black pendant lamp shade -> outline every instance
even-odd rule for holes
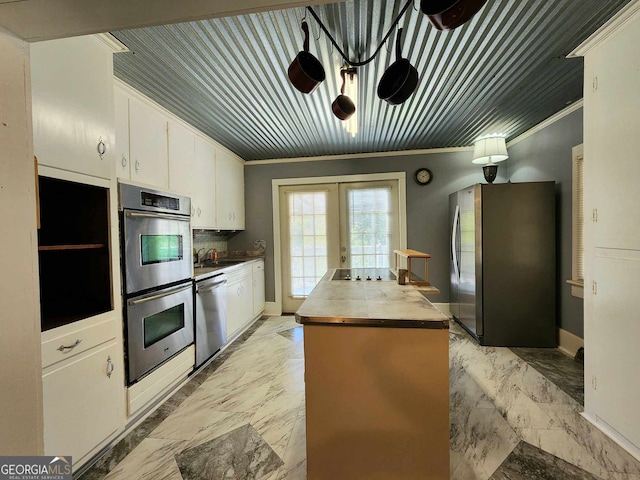
[[[439,30],[452,30],[462,25],[468,21],[483,7],[487,0],[421,0],[421,11],[427,16],[434,27]]]

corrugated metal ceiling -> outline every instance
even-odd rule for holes
[[[483,134],[498,132],[515,137],[582,97],[583,59],[565,59],[567,54],[626,4],[630,0],[490,0],[471,21],[454,31],[438,32],[420,11],[411,7],[398,25],[404,28],[403,55],[419,70],[418,90],[402,105],[392,106],[376,97],[377,83],[387,67],[395,60],[393,36],[373,62],[358,69],[358,134],[351,138],[331,111],[331,103],[339,93],[342,59],[312,18],[307,14],[312,36],[310,50],[323,64],[328,78],[309,96],[296,91],[287,78],[287,68],[302,46],[301,20],[305,13],[302,8],[123,31],[112,33],[134,52],[115,55],[115,75],[247,160],[467,146]],[[358,0],[313,7],[351,60],[365,59],[374,51],[405,1]]]

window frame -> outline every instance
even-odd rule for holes
[[[584,153],[583,144],[572,147],[572,278],[566,282],[571,285],[571,294],[576,297],[584,298]]]

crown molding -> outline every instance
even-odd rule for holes
[[[95,35],[96,40],[97,39],[110,49],[114,53],[121,53],[130,52],[129,48],[110,33],[101,33]]]
[[[584,101],[580,99],[569,106],[553,115],[520,135],[507,143],[508,148],[522,141],[554,123],[577,110],[583,107]]]
[[[627,24],[640,16],[640,0],[633,0],[623,8],[607,22],[571,52],[567,56],[567,58],[583,57],[590,51],[600,45],[622,28]]]
[[[427,154],[450,153],[473,151],[473,146],[468,147],[462,147],[440,148],[415,150],[376,152],[353,154],[330,155],[324,156],[305,157],[259,160],[245,161],[245,165],[261,165],[281,163],[294,163],[320,161],[349,160],[365,158],[374,158],[400,156],[423,155]]]

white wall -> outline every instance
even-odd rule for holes
[[[35,213],[35,182],[32,138],[29,45],[0,28],[0,266],[2,272],[0,279],[0,455],[31,455],[43,453],[42,387],[41,371],[39,301],[37,277],[37,235]]]

